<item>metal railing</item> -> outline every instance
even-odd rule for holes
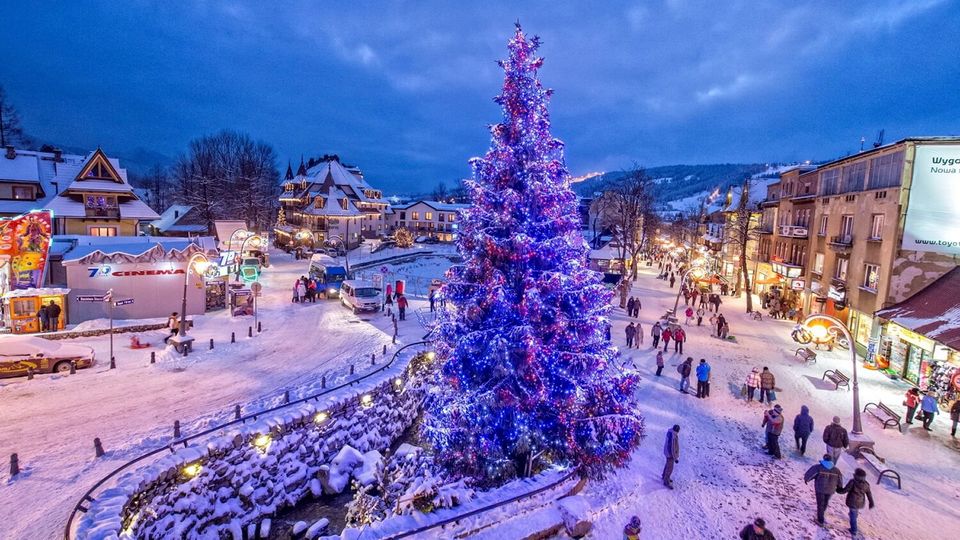
[[[258,417],[313,400],[318,401],[321,397],[336,391],[356,384],[379,373],[392,365],[400,353],[409,348],[428,344],[428,341],[418,341],[404,346],[395,351],[389,360],[376,369],[353,379],[349,379],[343,383],[324,390],[318,393],[270,408],[246,415],[200,432],[177,439],[164,446],[156,448],[126,462],[113,470],[90,487],[74,506],[64,528],[64,540],[71,540],[73,523],[78,513],[86,513],[90,508],[84,504],[93,503],[96,499],[92,496],[113,477],[148,458],[165,451],[174,452],[176,446],[181,445],[185,448],[189,447],[190,442],[209,435],[228,427],[245,423],[249,420],[256,421]]]

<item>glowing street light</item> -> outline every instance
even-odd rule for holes
[[[831,340],[831,332],[840,331],[851,345],[849,348],[852,367],[853,426],[851,432],[858,435],[863,433],[861,418],[857,370],[857,359],[853,339],[845,325],[839,320],[834,317],[823,314],[811,314],[802,321],[799,326],[808,333],[815,343],[825,343]],[[803,343],[802,338],[802,332],[793,332],[793,339],[799,343]]]
[[[169,339],[177,348],[178,352],[183,352],[191,348],[193,338],[188,336],[186,326],[187,294],[191,272],[195,273],[202,278],[202,277],[213,264],[201,251],[193,255],[188,259],[184,275],[184,281],[182,305],[182,309],[180,315],[178,334]]]
[[[680,285],[679,285],[674,307],[672,311],[673,315],[676,316],[679,300],[683,285],[687,277],[692,274],[694,278],[698,280],[702,278],[706,275],[706,270],[704,267],[705,260],[701,258],[691,261],[691,267],[682,274],[679,281]]]

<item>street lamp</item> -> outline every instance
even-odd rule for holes
[[[839,320],[834,317],[823,314],[810,314],[799,325],[808,332],[815,342],[820,343],[829,341],[831,330],[836,329],[840,331],[851,345],[849,349],[852,366],[853,398],[853,426],[851,432],[858,435],[862,434],[861,410],[859,404],[859,394],[857,370],[857,359],[852,337],[845,325]],[[800,342],[800,332],[795,332],[792,337],[795,341]],[[815,321],[821,321],[827,324],[810,324]]]
[[[703,259],[697,259],[691,262],[691,267],[682,274],[679,281],[680,285],[679,285],[674,307],[672,313],[675,317],[677,312],[679,300],[683,285],[688,275],[692,274],[697,279],[702,278],[705,272],[703,265]]]
[[[246,229],[241,228],[234,230],[227,242],[227,250],[233,251],[234,238],[238,233],[242,234],[241,240],[248,238],[254,234]]]
[[[202,276],[204,273],[212,264],[202,252],[197,252],[188,259],[184,275],[184,281],[182,305],[182,309],[180,315],[178,334],[170,339],[175,345],[179,353],[190,348],[190,344],[193,340],[192,337],[187,336],[186,325],[187,295],[191,271],[195,272],[198,276]]]

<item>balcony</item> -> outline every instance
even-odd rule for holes
[[[846,235],[839,235],[830,237],[828,244],[833,250],[839,253],[847,253],[852,249],[853,241],[853,236],[848,234]]]
[[[800,238],[807,238],[809,233],[808,229],[804,226],[797,226],[785,225],[779,227],[778,234],[783,237]]]
[[[85,207],[85,217],[88,218],[111,219],[120,219],[120,213],[118,208],[100,207]]]

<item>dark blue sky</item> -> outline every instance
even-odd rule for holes
[[[335,152],[361,167],[369,180],[389,193],[422,189],[469,174],[467,159],[487,150],[486,125],[500,118],[492,99],[502,79],[494,60],[502,57],[515,20],[544,39],[542,81],[556,92],[551,106],[555,134],[566,142],[571,173],[624,168],[635,161],[644,165],[822,159],[857,150],[861,135],[871,142],[879,128],[886,128],[888,140],[913,135],[960,134],[960,3],[935,0],[848,2],[718,2],[714,1],[606,2],[457,2],[426,0],[415,2],[133,2],[4,2],[0,27],[0,82],[21,111],[26,129],[37,137],[63,144],[124,152],[142,146],[174,157],[192,138],[224,128],[238,129],[273,144],[282,159]]]

